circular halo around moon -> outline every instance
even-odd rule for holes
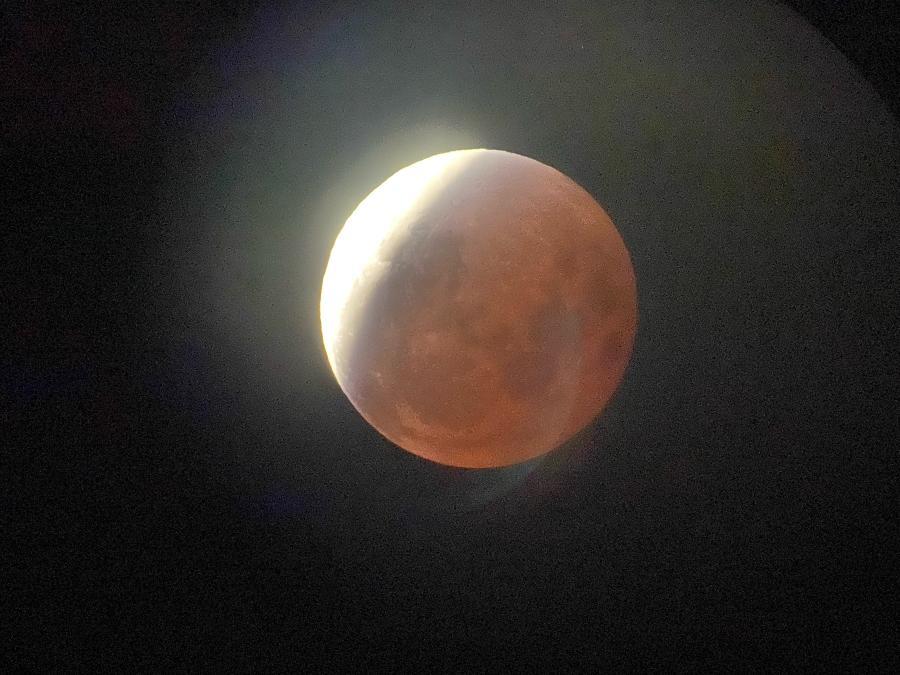
[[[339,385],[362,416],[385,437],[411,453],[442,464],[471,468],[507,466],[535,458],[565,442],[597,416],[617,389],[631,355],[637,319],[635,278],[628,251],[608,215],[586,191],[555,169],[531,159],[499,150],[471,149],[435,155],[400,170],[369,194],[350,216],[336,240],[324,276],[320,309],[326,355]]]

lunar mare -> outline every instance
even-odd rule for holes
[[[370,194],[353,212],[335,242],[324,276],[321,303],[321,322],[326,354],[339,385],[362,416],[385,437],[411,453],[442,464],[473,468],[503,466],[525,461],[552,450],[592,421],[606,405],[620,382],[631,354],[637,318],[635,277],[628,252],[609,216],[586,191],[554,168],[509,152],[478,149],[439,154],[400,170]]]

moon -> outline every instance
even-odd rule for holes
[[[441,464],[470,468],[500,467],[526,461],[554,449],[585,427],[602,411],[618,387],[631,355],[637,323],[636,281],[628,250],[609,216],[590,194],[561,172],[533,159],[501,150],[471,149],[437,154],[398,171],[366,197],[352,213],[336,239],[324,275],[320,308],[323,340],[328,361],[340,387],[360,414],[382,435],[408,452]]]

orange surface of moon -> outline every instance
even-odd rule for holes
[[[555,169],[531,159],[503,151],[477,149],[438,154],[399,171],[368,196],[351,215],[334,244],[323,281],[321,305],[322,330],[328,360],[340,386],[361,415],[385,437],[407,451],[442,464],[473,468],[505,466],[531,459],[557,447],[592,421],[606,405],[620,382],[631,354],[637,321],[635,276],[628,252],[609,216],[585,190]]]

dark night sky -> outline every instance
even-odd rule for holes
[[[12,3],[2,13],[11,37],[0,49],[5,177],[4,295],[14,300],[4,325],[1,396],[9,433],[0,560],[8,619],[0,623],[4,657],[18,669],[196,668],[244,671],[307,667],[365,670],[416,666],[444,670],[659,668],[847,667],[892,670],[898,663],[897,275],[900,156],[898,23],[890,3],[792,3],[831,43],[783,6],[754,2],[660,3],[469,3],[433,9],[430,3],[147,3],[92,3],[90,11],[52,11],[34,3]],[[431,465],[388,444],[359,418],[329,373],[319,333],[318,296],[328,251],[341,223],[362,197],[396,169],[428,155],[460,147],[495,147],[531,156],[566,172],[604,204],[631,249],[639,286],[639,325],[634,357],[619,393],[597,422],[546,460],[506,470],[474,472]]]

